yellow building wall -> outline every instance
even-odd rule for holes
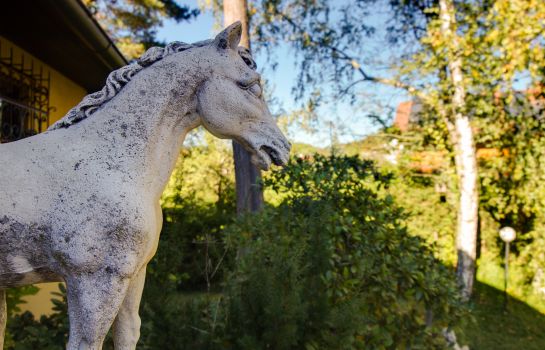
[[[85,89],[63,75],[59,72],[48,65],[42,62],[27,52],[8,40],[0,36],[0,55],[3,57],[10,55],[10,49],[13,49],[15,61],[20,63],[22,55],[24,55],[25,66],[29,68],[33,59],[34,67],[38,69],[42,66],[46,76],[49,71],[50,74],[50,94],[49,101],[51,109],[50,118],[50,125],[64,116],[69,110],[80,102],[84,96],[88,93]]]
[[[46,75],[50,72],[50,91],[49,102],[51,109],[49,120],[51,124],[63,117],[70,109],[79,103],[88,92],[83,88],[54,69],[33,56],[29,53],[8,40],[0,36],[0,57],[4,57],[10,54],[12,48],[16,63],[20,63],[22,54],[24,57],[25,66],[30,68],[31,60],[34,60],[34,67],[39,70],[41,65]],[[46,315],[52,313],[51,292],[58,292],[58,283],[45,283],[37,286],[41,289],[35,296],[29,296],[25,298],[26,304],[21,306],[22,311],[31,311],[35,316]],[[43,125],[44,131],[47,125]]]

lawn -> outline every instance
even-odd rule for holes
[[[473,321],[466,324],[457,333],[460,345],[468,345],[471,350],[545,350],[545,315],[526,303],[510,296],[508,301],[507,312],[504,308],[504,291],[478,281],[475,286],[475,293],[471,305]],[[199,293],[182,293],[177,297],[170,300],[176,305],[207,294]]]
[[[512,297],[508,300],[507,312],[504,308],[504,298],[503,291],[477,281],[472,307],[475,322],[470,322],[463,327],[463,334],[460,338],[460,345],[469,345],[471,350],[545,350],[545,315],[541,313],[524,302]]]

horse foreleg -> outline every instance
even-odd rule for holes
[[[141,321],[139,315],[139,307],[145,282],[146,268],[144,267],[131,282],[127,293],[115,320],[113,328],[115,350],[131,350],[135,349],[140,335],[140,331]]]
[[[105,337],[117,314],[126,294],[130,280],[101,271],[96,273],[73,276],[67,279],[67,293],[70,328],[69,340],[67,347],[68,350],[98,350],[102,349],[102,345]]]
[[[4,289],[0,289],[0,350],[3,349],[4,340],[6,324],[7,320],[7,313],[6,296],[6,292]]]

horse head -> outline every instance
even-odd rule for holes
[[[241,36],[241,22],[236,22],[225,29],[206,47],[208,62],[211,66],[210,74],[197,93],[197,112],[205,128],[217,137],[233,139],[243,145],[245,149],[251,153],[252,163],[265,171],[270,167],[271,162],[277,165],[285,165],[288,161],[291,145],[276,124],[275,120],[271,114],[263,97],[260,75],[254,70],[256,66],[247,49],[238,46]]]

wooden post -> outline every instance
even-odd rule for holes
[[[236,195],[237,197],[237,213],[240,214],[247,212],[255,212],[260,210],[263,205],[263,196],[262,189],[259,183],[261,179],[261,173],[250,161],[251,156],[242,146],[233,140],[233,154],[235,166]],[[224,20],[224,25],[227,26],[238,20],[242,23],[242,35],[240,45],[245,47],[251,50],[249,34],[249,22],[247,12],[247,0],[223,0]]]

